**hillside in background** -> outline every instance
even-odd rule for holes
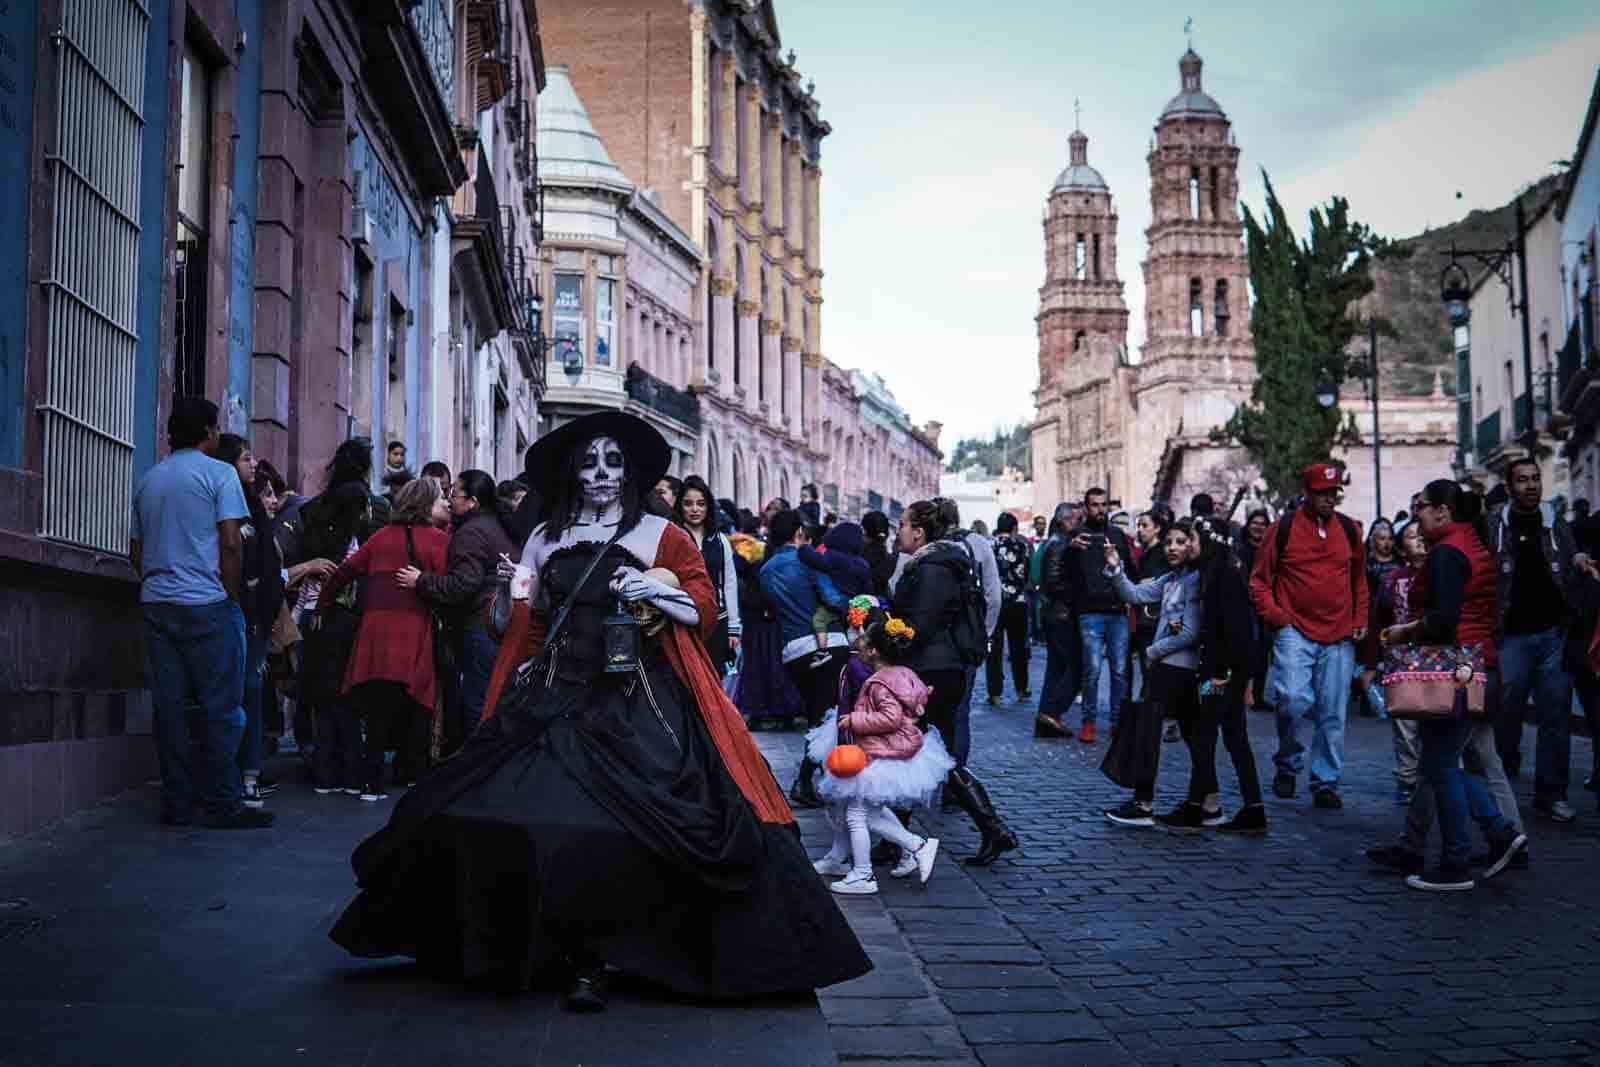
[[[1436,369],[1442,371],[1443,390],[1449,395],[1454,390],[1454,355],[1450,328],[1440,298],[1440,278],[1453,242],[1457,247],[1484,249],[1504,246],[1514,233],[1514,200],[1497,209],[1475,211],[1456,222],[1395,242],[1412,250],[1408,257],[1375,260],[1373,268],[1374,292],[1361,304],[1361,317],[1374,314],[1392,323],[1396,336],[1379,336],[1379,359],[1385,391],[1411,395],[1430,394]],[[1562,175],[1552,175],[1531,185],[1519,195],[1529,220],[1544,203],[1559,192]],[[1350,346],[1350,355],[1365,357],[1368,345],[1364,333]],[[1467,263],[1475,282],[1483,272],[1472,263]]]
[[[997,430],[989,439],[973,438],[959,440],[950,451],[946,469],[953,473],[974,465],[981,466],[992,476],[998,476],[1006,466],[1030,474],[1032,469],[1030,435],[1027,425],[1019,425],[1008,429]]]

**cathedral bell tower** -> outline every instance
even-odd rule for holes
[[[1152,499],[1187,500],[1189,493],[1204,490],[1217,494],[1248,472],[1241,468],[1230,477],[1227,465],[1243,462],[1209,440],[1209,430],[1224,425],[1237,405],[1248,398],[1255,374],[1253,343],[1249,333],[1248,264],[1238,203],[1238,149],[1226,112],[1202,87],[1203,60],[1191,48],[1179,59],[1180,89],[1160,113],[1148,157],[1152,218],[1143,270],[1146,289],[1146,333],[1136,390],[1138,441],[1129,468],[1140,496],[1147,491]]]
[[[1123,423],[1126,407],[1120,372],[1125,365],[1128,313],[1117,271],[1117,215],[1110,189],[1101,174],[1088,163],[1088,138],[1079,128],[1069,136],[1069,163],[1050,190],[1044,215],[1045,276],[1036,320],[1039,342],[1038,420],[1033,430],[1034,480],[1039,501],[1056,502],[1077,497],[1095,485],[1120,495],[1124,487]]]

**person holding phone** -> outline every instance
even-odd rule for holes
[[[1102,553],[1114,552],[1122,572],[1134,573],[1132,549],[1125,533],[1108,521],[1109,497],[1105,488],[1091,488],[1084,496],[1084,521],[1067,546],[1067,567],[1073,605],[1078,618],[1081,646],[1082,721],[1077,737],[1086,744],[1096,741],[1096,725],[1106,707],[1100,696],[1101,667],[1108,664],[1111,672],[1109,691],[1109,724],[1115,730],[1128,689],[1129,622],[1127,610],[1102,566]]]

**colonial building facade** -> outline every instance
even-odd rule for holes
[[[143,674],[137,581],[127,561],[132,486],[166,451],[164,424],[175,396],[203,395],[220,405],[224,429],[242,434],[302,491],[316,493],[336,445],[354,434],[407,442],[412,457],[503,470],[532,434],[542,370],[531,358],[532,279],[515,265],[532,258],[538,226],[531,104],[544,75],[534,0],[422,0],[404,5],[325,0],[279,5],[253,0],[48,0],[0,6],[0,111],[0,545],[0,833],[30,827],[152,774],[151,708]]]
[[[544,46],[562,62],[592,129],[621,180],[693,241],[702,257],[690,332],[650,310],[650,354],[640,366],[661,384],[650,388],[681,406],[663,387],[693,393],[699,420],[694,465],[719,495],[753,508],[778,495],[795,502],[803,484],[837,485],[840,510],[853,494],[863,501],[901,499],[914,486],[937,487],[939,457],[936,438],[912,426],[903,411],[884,416],[880,386],[866,387],[830,365],[821,351],[821,144],[831,130],[792,53],[784,54],[771,0],[650,0],[601,8],[575,0],[546,0],[540,6]],[[868,439],[900,449],[897,457],[868,457]],[[659,360],[654,339],[658,327],[673,340]],[[554,359],[549,371],[553,390],[561,389]],[[864,461],[877,466],[861,475]]]

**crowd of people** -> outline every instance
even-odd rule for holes
[[[794,807],[825,807],[836,836],[814,867],[839,895],[877,893],[874,864],[927,881],[941,843],[913,830],[912,813],[964,812],[982,839],[967,865],[989,866],[1019,843],[970,763],[971,703],[982,670],[989,704],[1029,700],[1032,647],[1047,651],[1033,729],[1040,741],[1108,742],[1104,769],[1132,795],[1104,814],[1118,826],[1260,834],[1268,828],[1246,709],[1276,715],[1273,792],[1293,799],[1304,776],[1316,808],[1340,809],[1348,708],[1392,721],[1398,801],[1407,809],[1401,839],[1367,854],[1420,889],[1465,889],[1529,858],[1514,792],[1526,706],[1538,721],[1534,810],[1567,823],[1573,688],[1594,723],[1600,688],[1588,656],[1600,603],[1595,519],[1570,524],[1543,496],[1537,463],[1513,462],[1502,499],[1489,501],[1451,481],[1430,482],[1403,513],[1366,530],[1338,510],[1345,472],[1327,463],[1306,468],[1303,497],[1277,518],[1254,510],[1238,525],[1202,493],[1184,518],[1161,506],[1130,516],[1097,487],[1022,531],[1014,515],[967,526],[952,500],[917,500],[894,523],[875,510],[855,522],[824,511],[813,485],[754,514],[714,495],[704,478],[668,476],[665,444],[637,418],[594,415],[539,439],[516,479],[429,463],[413,476],[403,443],[389,444],[376,493],[372,442],[354,438],[337,448],[317,496],[302,497],[240,437],[219,433],[214,404],[181,399],[169,419],[170,454],[135,490],[132,557],[139,574],[162,773],[162,823],[238,829],[271,826],[267,749],[300,754],[315,792],[375,804],[404,789],[387,827],[356,852],[363,891],[334,934],[358,955],[411,954],[454,976],[524,982],[549,958],[564,961],[574,1010],[603,1008],[606,969],[619,966],[685,992],[719,996],[813,987],[864,970],[864,959],[836,912],[792,879],[798,847],[772,844]],[[1389,715],[1385,692],[1430,651],[1448,650],[1485,698],[1454,715]],[[805,755],[784,799],[749,736],[759,728],[807,728]],[[1153,809],[1163,741],[1186,743],[1192,767],[1185,799],[1168,812]],[[748,925],[752,898],[785,897],[794,929],[782,950]],[[640,926],[637,897],[595,892],[597,880],[628,884],[677,916],[675,933]],[[423,937],[418,916],[465,892],[471,922]],[[1243,806],[1224,813],[1215,764],[1219,737],[1235,768]],[[1438,865],[1424,864],[1423,845],[1435,820],[1443,843]],[[740,954],[683,954],[734,935]],[[1470,821],[1480,824],[1488,850],[1472,857]],[[701,891],[694,905],[675,903],[686,878]],[[536,896],[540,921],[505,893]]]

